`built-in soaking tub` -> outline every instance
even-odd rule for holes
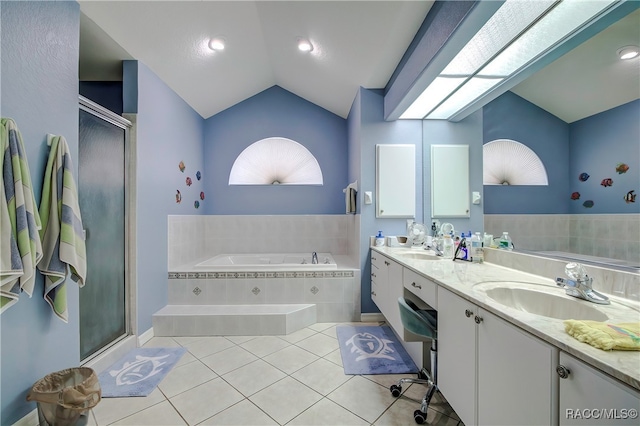
[[[337,270],[337,265],[334,259],[330,253],[318,253],[317,256],[318,263],[313,263],[312,253],[298,253],[272,254],[269,253],[265,254],[221,254],[194,265],[196,269],[212,272],[270,271],[289,271],[302,270],[306,271],[325,270]]]
[[[318,264],[312,263],[312,252],[304,253],[284,253],[220,254],[180,270],[170,271],[168,277],[168,304],[153,315],[153,327],[155,336],[282,335],[291,333],[318,322],[351,322],[360,320],[360,274],[356,268],[339,268],[331,253],[317,252]]]

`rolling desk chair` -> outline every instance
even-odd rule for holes
[[[417,378],[403,378],[399,380],[397,384],[391,385],[390,389],[391,393],[394,397],[399,397],[402,391],[402,383],[415,383],[427,385],[427,390],[425,395],[422,400],[421,405],[419,410],[414,411],[414,419],[416,423],[422,424],[426,421],[428,406],[434,394],[438,389],[435,383],[436,379],[437,361],[437,349],[436,345],[437,335],[437,315],[436,310],[420,309],[413,303],[403,297],[399,297],[398,302],[402,324],[405,329],[431,343],[430,358],[431,376],[425,368],[422,368]]]

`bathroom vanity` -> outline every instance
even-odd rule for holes
[[[438,356],[437,383],[442,393],[466,425],[485,424],[567,425],[572,424],[638,424],[637,416],[640,409],[640,351],[604,351],[578,341],[564,332],[563,319],[592,319],[614,323],[640,321],[640,302],[611,296],[611,305],[599,305],[569,297],[554,282],[555,276],[545,277],[490,263],[475,264],[436,257],[423,250],[401,248],[375,247],[372,251],[372,298],[398,335],[413,350],[408,350],[418,365],[422,364],[426,354],[418,353],[399,320],[397,297],[404,296],[424,307],[429,306],[438,311]],[[503,293],[524,295],[526,307],[517,306],[500,297]]]

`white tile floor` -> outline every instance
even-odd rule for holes
[[[380,375],[360,376],[344,375],[334,323],[319,323],[285,336],[233,337],[155,337],[144,346],[184,346],[188,351],[149,397],[125,398],[104,398],[93,411],[95,418],[89,415],[89,425],[110,425],[372,425],[413,425],[413,411],[418,409],[426,387],[415,384],[403,387],[403,395],[396,399],[390,394],[389,386],[405,375]],[[429,409],[426,423],[436,425],[463,425],[457,416],[440,394],[436,394]]]

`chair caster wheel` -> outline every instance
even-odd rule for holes
[[[402,389],[400,386],[396,385],[391,385],[390,388],[391,393],[393,397],[399,397],[402,391]]]
[[[414,413],[414,419],[417,424],[423,424],[426,420],[426,414],[421,412],[420,410],[416,410]]]

